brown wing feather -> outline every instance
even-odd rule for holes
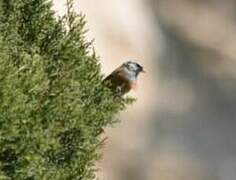
[[[116,91],[118,87],[121,88],[121,93],[122,95],[128,92],[132,88],[132,84],[124,73],[125,73],[122,69],[122,67],[119,67],[103,80],[106,81],[110,81],[111,83],[110,87],[111,89]]]

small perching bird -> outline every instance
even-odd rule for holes
[[[109,75],[104,79],[104,82],[108,82],[109,84],[109,88],[110,88],[114,91],[119,93],[121,96],[127,93],[136,86],[137,78],[140,73],[141,72],[145,72],[142,66],[139,64],[135,62],[131,61],[124,62],[121,66],[116,69]]]

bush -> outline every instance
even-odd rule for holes
[[[90,42],[85,41],[85,17],[81,14],[76,14],[72,9],[72,2],[68,0],[67,5],[68,11],[65,16],[57,18],[51,8],[53,2],[45,0],[0,0],[0,179],[33,180],[87,180],[94,179],[96,169],[94,164],[101,156],[99,150],[102,144],[101,135],[105,127],[114,123],[114,116],[129,103],[131,99],[114,98],[113,93],[102,83],[103,75],[101,74],[99,62]]]

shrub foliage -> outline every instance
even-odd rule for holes
[[[100,71],[99,61],[90,42],[85,40],[85,17],[81,14],[76,14],[73,10],[71,1],[67,0],[67,14],[62,17],[56,18],[55,13],[51,10],[52,2],[45,0],[0,0],[0,179],[33,180],[89,180],[95,178],[95,169],[94,164],[100,157],[99,149],[103,143],[100,137],[103,132],[104,127],[114,123],[114,116],[129,103],[129,99],[114,98],[113,94],[102,82],[103,76]]]

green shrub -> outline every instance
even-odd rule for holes
[[[51,7],[53,2],[45,0],[0,0],[0,179],[27,180],[87,180],[94,179],[96,169],[94,164],[101,156],[99,150],[102,144],[101,135],[105,127],[114,123],[114,116],[133,100],[113,97],[113,93],[102,83],[103,75],[101,74],[99,62],[91,44],[85,40],[85,20],[83,15],[75,13],[72,9],[72,2],[68,0],[67,5],[68,11],[65,16],[56,19]]]

